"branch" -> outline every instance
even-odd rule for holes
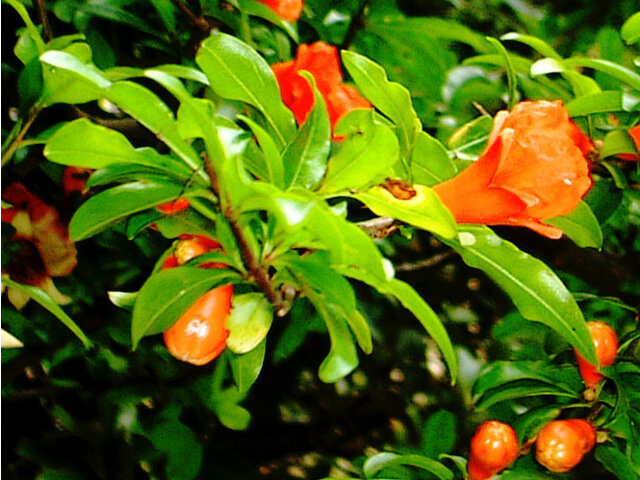
[[[373,238],[385,238],[395,232],[399,228],[399,224],[394,218],[388,217],[377,217],[370,220],[357,223],[356,225],[363,229],[367,234]]]
[[[240,250],[242,258],[250,274],[250,278],[254,280],[260,287],[274,307],[278,316],[282,317],[288,312],[289,308],[279,291],[275,290],[271,283],[271,279],[266,268],[261,263],[259,259],[253,253],[250,246],[247,241],[241,226],[236,220],[236,216],[230,207],[227,207],[221,212],[230,226]],[[211,180],[211,185],[215,194],[220,198],[220,190],[217,176],[212,163],[208,156],[204,155],[203,159],[205,170]]]
[[[171,0],[174,5],[188,18],[190,22],[203,32],[209,32],[210,26],[208,22],[203,17],[199,17],[194,14],[182,1],[178,0]]]
[[[41,111],[40,107],[36,105],[30,109],[26,120],[22,121],[22,119],[16,123],[5,142],[1,159],[1,165],[4,165],[13,155],[20,146],[23,139],[30,127]]]
[[[454,250],[450,250],[443,253],[435,255],[432,257],[413,263],[409,262],[398,265],[394,267],[396,272],[410,272],[433,267],[446,260],[454,256],[455,256],[456,252]]]

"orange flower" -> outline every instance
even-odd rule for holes
[[[74,242],[69,238],[68,227],[62,223],[56,209],[46,204],[38,197],[30,192],[21,183],[12,183],[2,193],[3,200],[11,204],[11,208],[2,208],[2,222],[11,224],[16,231],[6,247],[10,250],[8,263],[3,266],[3,272],[16,282],[40,287],[59,303],[64,304],[70,302],[70,298],[59,292],[53,283],[51,276],[67,276],[77,265],[77,254]],[[10,288],[8,294],[10,300],[19,310],[25,305],[29,298]]]
[[[280,86],[283,103],[293,111],[298,124],[302,124],[313,107],[314,101],[313,91],[307,80],[298,73],[302,70],[308,71],[314,78],[318,90],[322,95],[326,103],[332,127],[336,124],[341,117],[350,111],[357,108],[372,108],[370,103],[361,96],[354,87],[342,83],[343,77],[339,61],[337,48],[322,42],[316,42],[310,45],[302,44],[298,46],[296,60],[274,64],[272,68]]]
[[[628,130],[627,132],[632,139],[637,151],[640,152],[640,123],[634,127]],[[637,161],[639,157],[638,153],[626,153],[624,154],[620,154],[616,155],[623,160],[633,161]]]
[[[545,219],[568,214],[576,207],[591,185],[587,160],[585,156],[593,147],[592,143],[569,118],[566,110],[560,101],[526,101],[518,104],[512,112],[502,111],[496,115],[486,150],[475,163],[455,177],[434,187],[435,191],[459,223],[524,226],[546,237],[556,239],[562,237],[562,231],[555,227],[541,223]]]
[[[303,0],[257,0],[271,9],[281,18],[286,21],[293,22],[297,21],[300,18],[303,7]]]

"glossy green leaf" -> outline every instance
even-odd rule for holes
[[[398,83],[389,81],[386,73],[381,66],[363,56],[351,51],[342,51],[342,58],[346,68],[361,92],[369,101],[396,125],[401,154],[403,158],[411,153],[418,134],[422,129],[421,123],[413,107],[409,91]]]
[[[591,247],[599,249],[602,247],[603,239],[603,235],[598,221],[586,202],[581,201],[575,209],[570,213],[566,215],[545,220],[545,223],[559,228],[580,247]]]
[[[170,176],[164,171],[142,165],[129,163],[125,164],[114,163],[91,173],[86,184],[86,188],[90,189],[97,186],[102,186],[117,183],[125,183],[137,181],[150,182],[165,182],[173,177],[177,181],[181,183],[187,183],[191,175],[176,175],[175,173]]]
[[[626,131],[620,130],[614,130],[606,134],[603,140],[603,145],[600,151],[600,157],[604,158],[622,153],[636,153],[636,147],[634,141]]]
[[[263,167],[266,172],[265,178],[259,179],[272,183],[280,188],[284,188],[284,170],[282,157],[273,138],[259,125],[248,117],[240,116],[241,120],[247,124],[256,138],[263,153],[264,159],[264,163]]]
[[[87,349],[91,347],[92,343],[78,326],[62,309],[49,294],[40,288],[34,286],[21,284],[13,281],[3,275],[2,282],[6,287],[20,290],[47,310],[57,318],[78,337]]]
[[[491,37],[487,37],[487,41],[494,47],[503,58],[505,65],[506,72],[508,83],[508,89],[509,93],[507,105],[510,111],[513,108],[518,100],[517,83],[517,79],[515,70],[509,54],[503,45],[496,39]]]
[[[241,10],[247,14],[252,16],[256,16],[264,19],[280,27],[298,44],[299,40],[295,23],[284,21],[282,19],[275,11],[267,6],[267,5],[254,0],[237,0]]]
[[[484,115],[474,119],[458,128],[451,136],[447,142],[447,147],[455,153],[457,157],[465,159],[474,160],[483,152],[493,126],[493,119],[488,116]]]
[[[622,26],[620,32],[622,39],[629,45],[636,43],[640,40],[640,12],[637,12],[627,19]]]
[[[576,371],[551,368],[542,362],[526,361],[495,361],[488,365],[474,383],[472,392],[476,398],[483,395],[490,390],[498,390],[513,382],[524,381],[543,383],[562,389],[566,394],[574,394],[582,388],[582,383]]]
[[[475,404],[475,408],[482,410],[486,409],[498,403],[526,398],[544,396],[565,397],[569,399],[579,399],[581,395],[577,392],[568,392],[564,389],[550,384],[523,380],[508,383],[503,385],[498,389],[486,391]]]
[[[132,346],[135,350],[142,337],[160,333],[172,326],[188,308],[206,292],[217,286],[230,283],[238,280],[238,275],[227,269],[205,269],[196,267],[184,266],[177,268],[163,270],[149,277],[140,290],[137,297],[133,312],[131,331]]]
[[[589,360],[595,363],[595,355],[593,343],[582,314],[571,294],[551,269],[539,260],[520,250],[514,245],[498,237],[488,227],[476,227],[466,226],[460,233],[457,239],[443,239],[443,241],[458,251],[467,265],[482,270],[508,294],[522,315],[527,319],[544,323],[560,334],[563,338],[576,348]]]
[[[203,177],[207,177],[201,169],[202,161],[195,151],[180,135],[173,113],[157,95],[140,85],[125,80],[111,85],[106,93],[107,98],[154,133],[182,159],[188,167]]]
[[[386,284],[379,286],[381,292],[389,294],[393,296],[418,319],[428,333],[436,343],[441,351],[449,370],[452,382],[455,382],[458,374],[457,365],[457,358],[447,331],[444,327],[439,317],[414,289],[408,284],[397,279],[393,279]]]
[[[614,62],[611,62],[607,60],[583,57],[572,57],[567,59],[563,62],[566,67],[588,68],[605,73],[627,84],[636,90],[640,90],[640,75]]]
[[[560,73],[571,85],[576,97],[577,96],[593,95],[601,92],[601,88],[595,80],[580,73],[572,68],[562,60],[557,60],[554,58],[545,58],[535,62],[531,67],[530,75],[535,76],[544,75],[552,73]]]
[[[367,187],[377,180],[381,180],[379,176],[390,169],[397,162],[399,151],[398,140],[391,128],[374,120],[374,111],[360,110],[350,114],[340,122],[334,133],[337,136],[347,135],[337,153],[329,159],[327,173],[319,189],[320,193],[331,193]]]
[[[230,350],[237,354],[244,354],[252,350],[263,341],[271,326],[273,319],[273,309],[268,299],[261,293],[247,293],[234,296],[232,302],[232,308],[229,316],[227,320],[227,328],[230,333],[227,339],[227,345]]]
[[[357,312],[354,292],[347,280],[330,268],[325,256],[320,254],[315,254],[308,257],[291,259],[287,260],[287,268],[293,275],[302,291],[307,296],[323,319],[328,329],[331,342],[330,352],[319,367],[319,376],[322,381],[330,383],[339,380],[355,369],[358,364],[357,354],[349,326],[363,348],[370,351],[371,339],[371,333],[367,324],[360,321],[362,317]]]
[[[62,164],[96,169],[100,169],[113,164],[126,164],[131,163],[147,167],[170,174],[189,175],[190,171],[186,166],[168,157],[158,154],[155,150],[148,147],[134,149],[125,136],[119,132],[93,123],[86,118],[75,120],[66,124],[61,128],[48,140],[43,153],[47,159],[53,162]]]
[[[214,91],[220,96],[227,99],[242,101],[258,109],[264,116],[269,128],[274,134],[280,147],[284,147],[293,136],[295,132],[295,126],[293,114],[283,104],[280,96],[280,92],[276,79],[266,61],[253,49],[238,39],[229,35],[218,33],[206,39],[202,44],[196,58],[196,62],[207,76]]]
[[[405,200],[397,198],[385,188],[377,186],[366,191],[351,195],[365,204],[371,211],[380,216],[391,217],[409,224],[415,227],[429,231],[447,238],[451,238],[455,236],[457,230],[455,221],[448,210],[442,204],[438,197],[430,188],[420,185],[414,185],[412,190],[416,193],[412,198]]]
[[[257,379],[263,366],[266,350],[266,340],[262,340],[257,346],[247,353],[239,355],[232,355],[229,357],[234,381],[240,393],[246,393]]]
[[[182,193],[182,186],[170,183],[133,182],[112,188],[97,194],[81,205],[74,215],[69,225],[70,235],[77,241],[90,237],[104,230],[123,218],[138,212],[176,199]]]
[[[25,24],[28,32],[30,36],[33,40],[39,53],[43,53],[46,48],[45,42],[40,35],[38,28],[32,21],[26,8],[22,3],[17,0],[3,0],[12,7],[13,7],[20,17]]]
[[[640,105],[640,98],[627,92],[617,91],[605,91],[576,98],[566,104],[566,108],[571,117],[592,115],[592,114],[613,112],[626,111],[632,111]]]
[[[444,146],[436,139],[425,132],[420,132],[417,138],[416,143],[411,158],[411,167],[414,182],[421,185],[432,186],[453,177],[457,173],[457,169]]]
[[[314,97],[314,106],[292,141],[287,147],[283,154],[284,182],[285,187],[298,187],[314,189],[325,174],[327,159],[330,149],[331,126],[325,103],[322,96],[315,86],[313,79],[310,75],[304,75],[306,79],[312,86]]]
[[[389,452],[381,452],[367,459],[363,466],[363,472],[366,478],[373,478],[384,469],[400,465],[412,466],[429,472],[441,480],[453,480],[454,476],[453,472],[446,467],[441,463],[421,455],[411,454],[404,454],[402,455]]]
[[[50,50],[41,55],[40,59],[45,65],[43,69],[44,87],[42,102],[47,105],[51,105],[55,103],[85,103],[99,98],[110,83],[95,66],[90,63],[91,51],[87,44],[72,44],[63,51]]]
[[[534,36],[522,34],[515,32],[510,32],[500,37],[500,40],[505,41],[516,41],[529,46],[544,56],[553,59],[560,61],[563,59],[548,43],[541,39]]]
[[[317,202],[309,212],[303,225],[323,244],[330,254],[333,267],[342,269],[343,273],[347,272],[358,273],[365,276],[371,277],[375,280],[383,282],[387,281],[383,263],[383,258],[372,239],[361,229],[352,223],[337,215],[323,202]]]

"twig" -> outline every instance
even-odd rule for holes
[[[287,313],[288,309],[283,301],[281,294],[273,288],[270,278],[267,271],[253,253],[247,241],[240,225],[236,220],[236,216],[230,207],[225,207],[222,212],[230,226],[240,250],[242,258],[249,272],[252,279],[256,281],[274,307],[278,316],[283,316]],[[220,198],[220,190],[217,176],[212,163],[206,154],[203,159],[205,170],[211,180],[211,185],[215,194]],[[221,198],[221,204],[226,204]]]
[[[456,252],[452,250],[445,252],[423,260],[418,262],[412,263],[408,262],[395,266],[395,272],[410,272],[433,267],[450,258],[454,256]]]
[[[357,223],[357,225],[373,238],[385,238],[397,230],[399,226],[394,218],[388,217],[375,217],[377,218]]]
[[[178,0],[171,0],[174,5],[188,18],[191,23],[192,23],[203,32],[207,32],[210,30],[210,26],[208,22],[202,17],[196,16],[182,1]]]
[[[43,39],[47,42],[52,41],[53,37],[50,25],[46,11],[46,8],[44,0],[36,0],[37,9],[39,18],[43,28]]]
[[[347,31],[340,46],[341,49],[347,49],[352,42],[359,28],[361,28],[364,24],[364,20],[366,9],[368,5],[370,0],[362,0],[361,4],[356,12],[352,17]]]
[[[29,113],[26,120],[17,122],[8,137],[3,146],[3,151],[1,159],[1,165],[4,165],[13,155],[20,145],[24,137],[32,124],[35,120],[42,109],[36,105],[30,109]]]

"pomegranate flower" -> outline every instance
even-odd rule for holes
[[[529,228],[546,237],[556,239],[562,236],[562,230],[542,222],[546,219],[568,214],[575,208],[592,184],[586,156],[593,148],[592,143],[569,118],[566,110],[560,101],[526,101],[518,104],[512,112],[502,111],[496,115],[486,150],[477,161],[457,176],[434,187],[435,191],[454,216],[458,223],[523,226]]]
[[[272,69],[279,84],[283,101],[287,107],[293,111],[298,124],[302,124],[313,107],[314,101],[313,91],[308,81],[298,73],[303,70],[307,71],[313,76],[318,90],[321,94],[326,104],[331,124],[333,128],[340,118],[350,111],[357,108],[372,108],[370,103],[360,95],[353,86],[342,84],[343,76],[339,60],[337,48],[323,42],[316,42],[310,45],[303,44],[299,45],[295,60],[273,64]]]
[[[303,0],[256,0],[265,5],[275,12],[282,19],[289,22],[295,22],[300,18],[304,4],[303,5]]]
[[[2,222],[11,224],[16,231],[6,247],[9,251],[7,263],[3,267],[3,273],[18,283],[36,286],[43,289],[58,303],[65,304],[70,302],[70,298],[60,293],[54,285],[51,277],[66,276],[75,268],[77,261],[77,254],[74,242],[69,238],[68,227],[62,223],[56,209],[46,204],[38,197],[30,192],[21,183],[13,183],[2,192],[2,199],[13,207],[2,209]],[[20,310],[30,298],[15,289],[8,289],[8,298]]]

